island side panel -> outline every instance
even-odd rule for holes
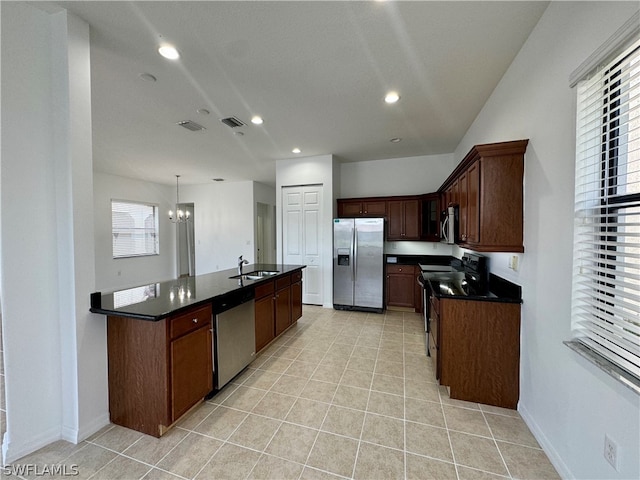
[[[167,324],[165,319],[156,322],[108,315],[107,322],[109,397],[110,418],[113,423],[157,437],[161,436],[171,423],[169,378],[168,369]]]

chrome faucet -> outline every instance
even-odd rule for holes
[[[248,260],[243,260],[242,254],[238,259],[238,274],[241,275],[243,274],[242,269],[244,264],[249,264]]]

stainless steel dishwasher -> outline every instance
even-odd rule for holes
[[[214,388],[219,390],[248,365],[253,359],[255,355],[255,312],[254,299],[255,295],[253,289],[231,292],[213,303],[214,323],[213,348],[213,370]]]

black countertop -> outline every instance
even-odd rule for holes
[[[232,292],[239,292],[243,290],[252,290],[257,285],[306,267],[303,265],[259,264],[243,265],[243,274],[259,270],[274,271],[279,273],[256,280],[229,278],[238,274],[235,268],[207,274],[154,283],[107,293],[96,292],[91,295],[91,312],[108,315],[135,318],[154,321],[160,320],[183,309],[208,302],[213,302]]]
[[[422,275],[424,283],[436,297],[463,300],[485,301],[507,303],[522,303],[522,296],[521,287],[494,274],[490,274],[487,291],[483,292],[472,292],[465,288],[465,277],[463,272],[423,272]]]
[[[416,265],[420,264],[431,265],[440,265],[447,266],[459,260],[452,256],[448,255],[420,255],[398,254],[399,255],[391,254],[385,254],[385,263],[389,263],[403,265]]]

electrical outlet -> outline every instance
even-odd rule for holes
[[[607,435],[605,435],[604,446],[604,456],[608,463],[612,465],[615,470],[618,471],[617,460],[617,444]]]
[[[514,255],[510,257],[509,262],[509,268],[515,271],[519,270],[518,269],[518,256],[516,255]]]

